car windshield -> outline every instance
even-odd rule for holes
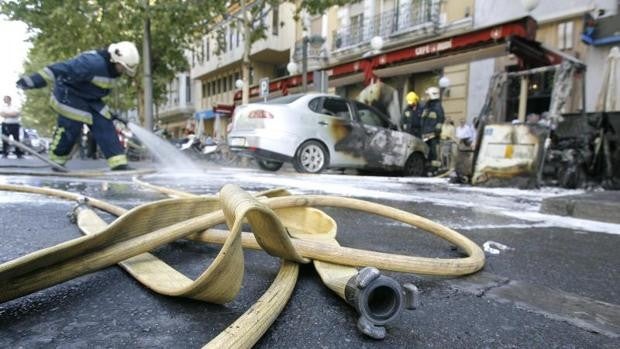
[[[292,95],[284,96],[272,99],[264,103],[266,104],[287,104],[291,103],[305,95],[303,94],[296,94]]]

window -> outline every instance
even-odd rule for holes
[[[320,113],[320,110],[322,97],[318,97],[313,99],[308,103],[308,105],[309,109],[314,112],[319,113]]]
[[[351,119],[351,116],[347,102],[343,99],[330,97],[328,97],[323,100],[323,105],[320,112],[322,114],[330,115],[347,119]]]
[[[229,90],[234,90],[234,82],[233,78],[234,79],[233,75],[230,75],[229,78]]]
[[[236,30],[236,47],[239,47],[240,39],[240,31],[238,27]]]
[[[232,51],[234,43],[234,31],[232,27],[230,27],[228,28],[229,34],[229,50],[231,50]]]
[[[277,5],[275,5],[272,10],[272,34],[274,35],[278,35],[279,25],[279,11]]]
[[[210,90],[209,92],[210,86],[211,85],[207,82],[205,82],[203,81],[201,86],[202,90],[202,98],[205,98],[209,96],[210,94]]]
[[[206,40],[206,60],[209,61],[210,57],[210,41],[208,37]]]
[[[573,21],[563,22],[558,25],[558,48],[561,50],[567,50],[573,48]]]
[[[192,95],[191,86],[192,85],[191,80],[189,76],[184,76],[184,77],[186,84],[186,101],[187,103],[191,103],[192,99]]]
[[[374,110],[370,108],[370,107],[356,101],[356,106],[360,122],[365,125],[372,126],[387,128],[389,127],[389,123],[381,116]]]
[[[221,92],[221,79],[218,79],[217,81],[217,85],[216,94],[220,94]]]
[[[204,63],[205,59],[205,51],[206,47],[205,42],[204,40],[201,40],[201,45],[200,58],[200,62],[203,63]]]

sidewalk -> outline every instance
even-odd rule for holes
[[[543,200],[540,211],[544,213],[552,214],[599,221],[620,224],[620,191],[602,191],[600,192],[593,192],[576,195],[548,198]]]

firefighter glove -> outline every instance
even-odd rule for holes
[[[21,77],[16,83],[17,88],[23,89],[27,89],[34,88],[34,85],[33,80],[26,76],[25,77]]]

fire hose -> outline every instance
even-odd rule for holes
[[[292,291],[297,275],[296,263],[306,263],[313,259],[325,284],[355,307],[360,314],[358,328],[371,337],[380,338],[385,335],[384,324],[398,315],[404,302],[402,289],[394,280],[381,275],[373,268],[429,275],[465,275],[479,270],[484,265],[484,254],[476,244],[453,230],[413,214],[382,205],[355,199],[326,196],[291,196],[282,191],[267,192],[264,198],[255,198],[234,185],[226,185],[216,197],[192,197],[175,192],[182,198],[164,200],[140,206],[128,211],[95,199],[88,199],[88,205],[121,216],[107,227],[86,210],[78,210],[78,222],[82,231],[91,234],[0,264],[0,303],[105,267],[122,262],[136,268],[133,275],[152,289],[163,294],[188,297],[218,303],[230,302],[240,289],[243,272],[243,255],[241,247],[261,248],[270,254],[284,259],[277,280],[267,292],[281,292],[286,298],[280,304],[260,303],[264,296],[253,306],[266,307],[272,315],[264,320],[260,329],[230,333],[228,340],[217,342],[232,326],[215,339],[213,344],[251,346],[260,338],[283,307]],[[391,218],[426,230],[461,248],[469,257],[454,259],[441,259],[405,256],[340,247],[335,239],[335,223],[328,215],[310,206],[327,206],[347,208]],[[222,250],[203,274],[194,282],[146,252],[158,246],[188,236],[195,240],[222,243]],[[53,195],[71,200],[80,200],[82,196],[53,189],[6,185],[0,185],[0,189]],[[249,223],[254,234],[240,232],[244,220]],[[211,228],[226,221],[231,232]],[[258,313],[251,308],[238,322]],[[368,267],[359,272],[354,267]]]

